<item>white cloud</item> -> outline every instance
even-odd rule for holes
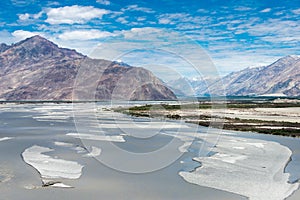
[[[30,14],[26,13],[24,14],[19,14],[19,20],[24,21],[29,19],[30,18]]]
[[[293,13],[299,15],[300,15],[300,8],[298,9],[292,10]]]
[[[138,16],[137,21],[144,21],[148,18],[144,17],[139,17]]]
[[[291,36],[296,37],[300,35],[300,26],[298,22],[296,21],[289,20],[275,19],[270,19],[270,20],[260,23],[250,25],[246,25],[247,32],[254,36],[272,36],[275,38],[279,37],[283,39]]]
[[[13,32],[12,35],[13,36],[15,37],[16,41],[24,40],[25,39],[36,35],[40,35],[43,36],[43,34],[39,32],[33,32],[21,30],[17,30]]]
[[[190,17],[189,14],[185,13],[169,13],[167,14],[163,14],[159,16],[159,23],[162,24],[171,24],[171,25],[175,24],[179,22],[183,22],[187,21],[186,19]]]
[[[31,16],[35,19],[39,19],[44,13],[43,11],[40,12],[36,14],[34,14]]]
[[[16,42],[16,40],[12,35],[11,33],[6,30],[1,30],[0,33],[0,39],[1,43],[11,44],[12,43]]]
[[[116,20],[116,21],[121,23],[124,24],[128,24],[129,22],[127,19],[127,17],[118,17]]]
[[[244,6],[241,6],[237,7],[233,10],[240,11],[248,11],[252,10],[252,8]]]
[[[171,19],[167,18],[160,18],[159,20],[159,24],[175,24],[175,22],[172,22]]]
[[[195,29],[198,29],[203,27],[206,26],[212,22],[212,18],[208,16],[193,16],[188,13],[166,13],[168,14],[163,14],[159,16],[158,17],[158,23],[161,24],[176,25],[176,29],[179,30]]]
[[[63,33],[58,36],[59,39],[64,40],[89,40],[105,38],[112,36],[114,36],[114,34],[110,32],[97,30],[93,29],[94,30],[82,30],[68,31]]]
[[[124,12],[125,11],[138,11],[148,13],[152,13],[156,12],[152,10],[152,9],[144,7],[139,7],[139,6],[135,4],[136,5],[130,5],[125,8],[120,9]]]
[[[156,19],[154,23],[167,24],[175,30],[186,35],[202,45],[209,52],[222,74],[254,65],[267,65],[274,61],[278,58],[290,54],[295,54],[299,51],[300,29],[299,21],[297,17],[300,11],[297,7],[288,10],[279,8],[265,8],[233,7],[240,12],[233,12],[220,9],[218,14],[211,14],[215,11],[208,11],[199,8],[198,13],[174,12],[175,13],[156,14]],[[157,38],[167,38],[165,41],[158,40],[163,46],[163,42],[169,42],[168,37],[169,32],[159,28],[148,27],[151,23],[144,12],[155,12],[149,8],[144,8],[137,5],[130,5],[116,12],[103,10],[90,6],[74,6],[46,9],[38,16],[39,13],[35,14],[25,13],[19,15],[19,22],[37,22],[33,19],[41,19],[41,16],[48,17],[47,21],[52,23],[51,27],[45,23],[39,24],[37,31],[44,31],[55,43],[68,48],[73,48],[81,52],[91,56],[91,50],[96,49],[99,42],[105,43],[108,38],[106,45],[108,51],[102,51],[101,58],[114,59],[113,55],[117,56],[134,48],[139,48],[152,47],[151,41],[157,41]],[[95,18],[101,19],[104,12],[94,12],[100,10],[108,13],[107,17],[115,21],[110,24],[116,26],[120,23],[133,27],[139,27],[144,24],[143,28],[134,28],[127,30],[110,32],[106,31],[105,25],[97,23],[93,24],[97,20],[92,20],[92,23],[85,23]],[[23,39],[39,33],[19,30],[14,32],[10,36],[14,41]],[[146,59],[147,53],[142,59],[136,59],[135,55],[122,60],[131,64],[139,64],[138,62]],[[196,58],[193,49],[182,49],[183,55],[187,54],[192,55]],[[121,46],[118,46],[114,49],[110,48],[113,42],[121,40],[123,42]],[[261,18],[262,13],[267,13],[271,12],[274,14],[273,18]],[[128,15],[130,11],[138,11],[135,16]],[[98,31],[93,25],[105,27]],[[61,23],[72,24],[72,26],[60,25]],[[175,66],[179,68],[176,63],[169,67]],[[57,11],[48,16],[51,11]],[[209,16],[202,13],[209,12]],[[9,41],[11,40],[5,39],[1,41]],[[176,36],[172,39],[180,38]],[[168,59],[165,63],[170,63]],[[139,63],[142,65],[146,63]]]
[[[101,19],[103,15],[107,14],[110,12],[107,10],[103,9],[99,9],[92,6],[82,6],[75,5],[71,6],[68,6],[56,8],[52,8],[47,10],[47,15],[48,17],[46,21],[50,24],[73,24],[78,23],[82,24],[87,22],[92,19],[97,18]]]
[[[271,11],[273,9],[269,8],[267,8],[260,11],[262,13],[267,13]]]
[[[108,0],[97,0],[96,2],[103,5],[109,5],[112,3]]]
[[[93,51],[97,46],[99,42],[100,41],[92,40],[63,40],[57,37],[55,38],[50,38],[50,40],[57,44],[60,47],[72,49],[75,49],[76,51],[85,55],[89,55],[91,51]]]
[[[207,56],[201,47],[192,40],[191,39],[171,30],[167,29],[148,27],[141,28],[134,28],[117,32],[114,32],[120,37],[115,37],[110,40],[106,40],[90,54],[91,57],[112,60],[120,60],[134,66],[138,66],[147,68],[151,70],[164,80],[170,79],[170,70],[172,70],[178,74],[185,74],[185,75],[198,73],[190,63],[192,63],[196,66],[201,68],[201,72],[208,74],[214,70]],[[165,68],[169,73],[163,72]]]
[[[13,5],[22,7],[25,6],[35,3],[35,1],[33,0],[12,0],[10,1]]]
[[[209,11],[205,9],[198,9],[197,12],[202,13],[209,13]]]
[[[148,41],[154,40],[152,41],[156,40],[159,35],[162,37],[164,37],[166,33],[167,32],[163,29],[156,28],[150,27],[144,27],[142,28],[133,28],[129,30],[125,30],[120,32],[120,34],[124,36],[125,39],[136,40],[143,38],[145,38],[145,40],[150,40]],[[143,45],[142,43],[141,45]]]
[[[286,13],[283,11],[277,11],[279,12],[275,12],[274,15],[277,16],[284,15]]]
[[[21,14],[17,15],[19,16],[19,20],[22,21],[26,21],[31,20],[38,19],[45,13],[42,11],[36,14],[28,14],[30,13]]]

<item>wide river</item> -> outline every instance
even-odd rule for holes
[[[0,105],[0,200],[72,199],[76,200],[83,199],[95,200],[102,199],[156,199],[239,200],[243,199],[258,200],[300,200],[299,184],[300,174],[300,140],[293,138],[220,130],[202,127],[180,121],[175,121],[160,119],[137,118],[113,112],[109,109],[113,106],[108,103],[86,104],[82,103],[74,104],[56,104],[52,103],[36,104],[14,104],[10,103]]]

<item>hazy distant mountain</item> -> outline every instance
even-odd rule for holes
[[[206,94],[209,86],[210,85],[215,82],[216,82],[217,78],[202,78],[202,77],[190,79],[183,77],[178,79],[170,81],[167,83],[170,88],[177,94],[175,95],[184,96],[202,96]]]
[[[169,87],[175,88],[178,94],[183,93],[186,95],[190,95],[192,89],[194,95],[202,96],[211,95],[221,95],[236,96],[259,95],[276,96],[280,95],[293,96],[300,96],[300,56],[295,56],[291,55],[280,59],[268,66],[263,67],[247,68],[237,72],[233,72],[222,78],[217,79],[209,78],[190,79],[184,78],[179,79],[168,82]]]
[[[300,96],[300,57],[296,56],[288,56],[278,60],[269,66],[253,68],[247,68],[238,72],[234,72],[226,76],[221,80],[223,85],[226,89],[226,94],[234,96],[253,95],[277,95],[283,94],[289,96]],[[219,88],[220,81],[211,85],[209,89],[211,94],[218,94],[222,92]]]
[[[113,93],[116,98],[122,99],[141,100],[157,100],[174,99],[176,98],[172,91],[163,85],[164,84],[149,71],[142,68],[133,67],[120,63],[98,59],[92,59],[79,53],[74,50],[60,48],[55,44],[39,36],[35,36],[10,46],[4,44],[0,44],[0,99],[5,100],[68,100],[72,99],[73,88],[77,73],[82,65],[90,65],[98,69],[101,74],[94,74],[100,78],[97,80],[96,99],[101,100],[110,100]],[[83,89],[86,93],[91,87],[87,84]],[[118,82],[126,80],[126,85],[123,86]],[[88,81],[90,77],[82,77]]]
[[[189,79],[182,77],[184,78],[181,78],[167,82],[167,84],[177,96],[193,96],[193,87],[191,85],[191,81]]]

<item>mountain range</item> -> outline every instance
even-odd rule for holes
[[[113,97],[116,100],[171,100],[176,98],[173,92],[160,80],[149,71],[143,68],[134,67],[121,63],[100,59],[93,59],[83,55],[73,50],[62,48],[50,41],[42,37],[37,35],[12,45],[0,44],[0,99],[8,101],[13,100],[96,100],[111,100]],[[90,67],[88,73],[79,78],[82,82],[80,86],[76,88],[78,95],[78,91],[87,94],[82,96],[74,95],[74,86],[78,80],[77,75],[82,67]],[[90,85],[92,75],[94,79],[92,85],[96,85],[96,87]]]
[[[251,95],[256,96],[300,96],[300,56],[290,55],[285,57],[284,57],[267,66],[259,67],[250,67],[237,72],[233,72],[221,78],[203,78],[196,80],[185,79],[184,81],[181,79],[169,82],[170,87],[175,88],[178,94],[183,93],[192,89],[197,96],[215,95],[240,96],[247,96]],[[191,89],[187,91],[187,82]],[[184,94],[188,95],[190,94],[186,93]]]
[[[150,71],[143,68],[130,66],[124,63],[99,59],[93,59],[79,53],[74,50],[62,48],[50,41],[38,35],[11,45],[0,43],[0,100],[10,101],[15,100],[109,100],[172,100],[176,99],[176,95],[183,96],[198,95],[196,96],[219,95],[239,96],[256,95],[261,95],[300,96],[300,56],[286,56],[267,66],[261,67],[250,67],[237,72],[233,72],[221,78],[207,78],[193,79],[183,78],[171,81],[166,84],[155,76]],[[81,68],[87,68],[87,72],[82,72]]]

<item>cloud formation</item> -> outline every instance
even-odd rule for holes
[[[147,13],[155,13],[155,11],[150,8],[142,7],[141,7],[136,4],[132,5],[130,5],[126,7],[121,9],[123,11],[137,11]]]
[[[17,41],[26,39],[27,38],[37,35],[42,35],[43,37],[43,34],[39,32],[33,32],[21,30],[17,30],[13,32],[12,35],[12,36],[16,38]]]
[[[271,4],[260,0],[248,1],[231,1],[230,5],[215,0],[199,1],[162,1],[158,3],[151,1],[141,1],[135,0],[118,2],[114,0],[95,0],[77,1],[75,6],[70,2],[60,1],[54,2],[42,1],[38,4],[29,4],[23,0],[14,0],[16,4],[5,6],[0,14],[0,25],[2,29],[0,36],[2,42],[11,43],[36,34],[42,34],[60,45],[64,47],[75,49],[80,52],[87,54],[100,43],[107,39],[114,38],[122,38],[128,40],[128,47],[132,47],[138,43],[141,47],[145,46],[145,40],[154,39],[165,36],[160,34],[175,32],[180,33],[181,37],[185,36],[191,39],[208,52],[222,72],[226,73],[246,67],[267,64],[281,57],[291,54],[300,54],[300,9],[299,4],[296,0],[280,1],[275,1]],[[188,53],[193,54],[192,50],[184,49]]]
[[[22,21],[33,20],[38,19],[45,13],[42,11],[36,14],[32,14],[26,13],[17,15],[19,16],[19,20]]]
[[[266,8],[260,11],[262,13],[267,13],[271,11],[273,9],[269,8]]]
[[[59,35],[58,38],[64,40],[89,40],[105,38],[116,35],[114,34],[106,31],[102,31],[94,29],[90,29],[86,30],[83,30],[67,31]]]
[[[96,18],[101,19],[103,15],[107,14],[110,12],[108,10],[96,8],[92,6],[82,6],[75,5],[71,6],[68,6],[56,8],[51,8],[47,10],[47,17],[46,22],[50,24],[77,24],[75,23],[81,24],[85,23],[92,19]]]
[[[97,0],[96,2],[103,5],[109,5],[112,3],[108,0]]]

